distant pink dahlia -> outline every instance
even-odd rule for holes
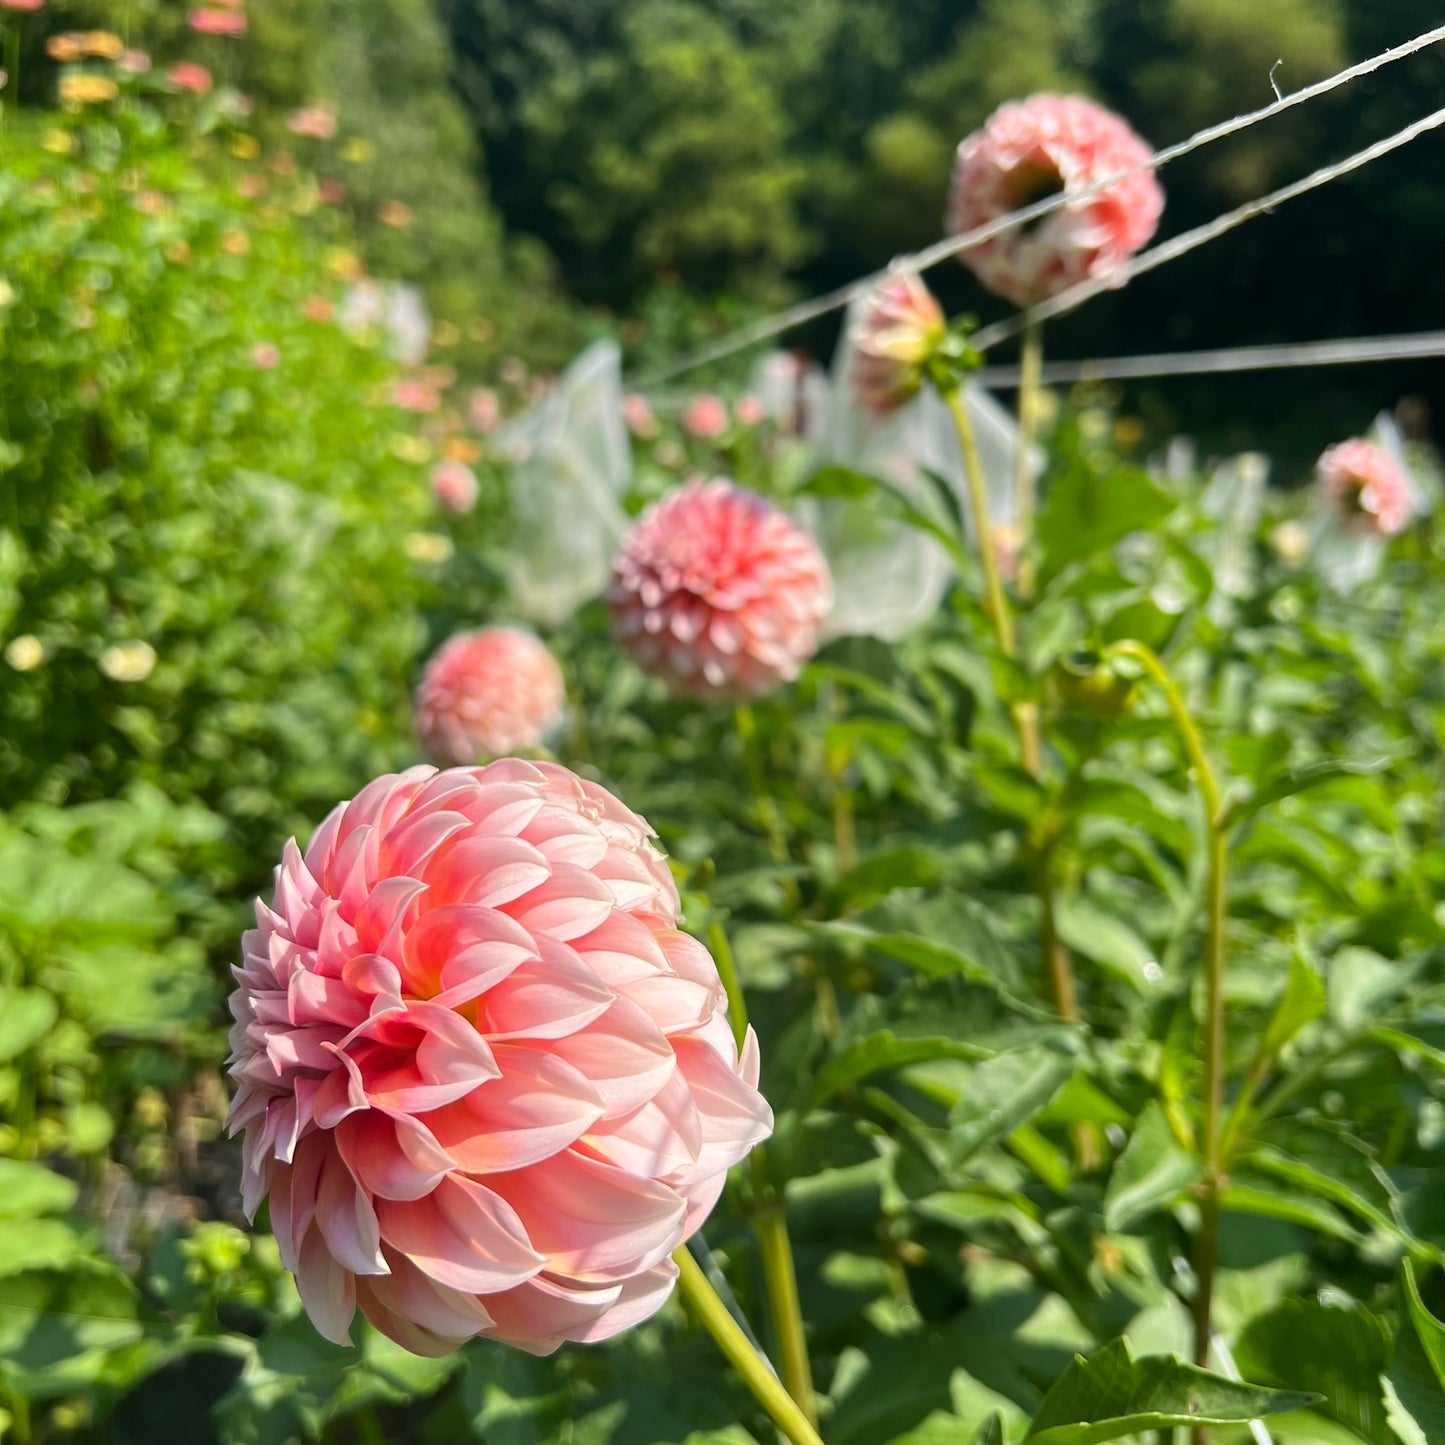
[[[493,626],[455,635],[431,659],[416,690],[414,705],[417,731],[428,757],[440,764],[463,764],[539,746],[562,718],[566,690],[560,670],[550,651],[532,633],[506,626]]]
[[[211,90],[213,83],[211,72],[203,66],[190,62],[177,62],[169,67],[166,73],[171,84],[180,90],[196,94],[205,94]]]
[[[739,425],[750,428],[760,426],[767,418],[767,411],[762,401],[756,396],[746,392],[734,402],[733,415]]]
[[[1317,464],[1317,473],[1325,498],[1349,527],[1387,537],[1397,535],[1408,525],[1413,510],[1410,483],[1401,465],[1387,450],[1364,439],[1354,438],[1332,446],[1323,453]]]
[[[312,1321],[325,1338],[346,1344],[356,1309],[404,1349],[438,1357],[480,1334],[544,1355],[566,1341],[604,1340],[655,1313],[677,1276],[669,1256],[706,1218],[731,1167],[771,1131],[771,1111],[756,1089],[758,1054],[752,1034],[738,1056],[716,967],[706,948],[677,930],[681,904],[650,827],[606,790],[558,766],[505,759],[485,768],[417,769],[379,779],[324,820],[303,855],[292,840],[282,854],[272,907],[259,902],[233,992],[231,1131],[244,1131],[243,1205],[251,1215],[268,1194],[274,1235]]]
[[[189,12],[188,23],[191,29],[199,33],[211,34],[233,38],[244,36],[247,31],[247,22],[245,14],[239,11],[208,7],[203,7]]]
[[[684,430],[694,437],[700,439],[714,439],[726,432],[729,423],[728,410],[721,398],[712,393],[701,393],[694,397],[685,410],[682,421]]]
[[[616,561],[608,595],[616,638],[643,670],[663,678],[676,691],[704,698],[763,696],[793,678],[816,648],[819,630],[831,604],[831,583],[826,563],[816,544],[789,516],[764,499],[723,478],[708,482],[691,481],[650,508],[635,525]]]
[[[36,12],[43,8],[45,0],[0,0],[0,9],[18,12]]]
[[[1044,198],[1076,190],[1146,163],[1152,151],[1121,118],[1087,100],[1041,93],[1026,100],[1001,106],[982,129],[965,138],[957,150],[947,222],[951,234],[963,233]],[[1156,230],[1163,207],[1163,193],[1153,173],[1144,171],[961,253],[960,258],[988,288],[1021,306],[1031,305],[1085,279],[1103,277],[1146,244]]]
[[[449,459],[437,464],[432,470],[430,477],[432,491],[440,505],[453,513],[462,514],[470,512],[476,505],[479,489],[476,476],[470,468],[460,461]]]
[[[471,424],[478,433],[485,436],[494,431],[500,420],[501,413],[500,402],[496,392],[490,388],[477,388],[471,392],[468,402],[468,412]]]
[[[911,399],[922,385],[928,360],[946,336],[946,321],[940,306],[918,274],[899,271],[885,276],[867,297],[858,321],[851,334],[853,389],[860,403],[878,415],[890,414]]]
[[[638,393],[629,393],[624,398],[622,404],[622,415],[625,424],[632,435],[644,440],[655,438],[659,432],[659,424],[651,405],[645,396]]]
[[[324,140],[332,139],[336,135],[338,127],[338,116],[335,107],[327,103],[317,103],[297,109],[289,116],[287,124],[292,133],[300,137]]]

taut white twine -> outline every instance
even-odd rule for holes
[[[1083,197],[1095,194],[1135,175],[1160,168],[1215,141],[1231,136],[1445,39],[1444,24],[1260,108],[1203,129],[1183,141],[1155,152],[1144,164],[1100,179],[1087,187],[1049,197],[961,234],[948,237],[912,255],[898,258],[889,269],[918,273],[1015,227],[1033,221]],[[635,387],[653,387],[843,308],[867,292],[888,272],[884,269],[744,327],[669,364],[633,379]]]
[[[1428,332],[1301,343],[1277,344],[1108,358],[1045,362],[1041,379],[1048,384],[1220,374],[1440,357],[1445,355],[1445,331]],[[1017,366],[983,367],[976,375],[981,386],[1008,390],[1019,384]]]

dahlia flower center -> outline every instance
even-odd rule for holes
[[[1017,210],[1063,193],[1067,188],[1067,183],[1055,159],[1042,149],[1035,149],[1004,175],[1002,183],[1004,200],[1010,210]],[[1041,216],[1024,223],[1019,229],[1027,231],[1036,227],[1048,218]]]

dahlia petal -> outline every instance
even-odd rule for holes
[[[596,1123],[604,1111],[601,1097],[581,1073],[548,1052],[498,1043],[493,1049],[502,1075],[460,1101],[425,1116],[424,1122],[457,1169],[473,1174],[486,1175],[526,1167],[571,1145]]]
[[[473,832],[453,840],[438,851],[427,870],[429,908],[449,904],[473,904],[496,909],[523,896],[549,878],[552,870],[543,854],[519,838],[490,836]]]
[[[607,1012],[581,1030],[555,1040],[550,1049],[584,1075],[597,1090],[605,1105],[605,1117],[620,1117],[640,1107],[662,1087],[678,1065],[672,1044],[640,1007],[621,995]]]
[[[357,1279],[356,1284],[357,1300],[367,1318],[377,1329],[411,1352],[433,1358],[448,1355],[493,1323],[489,1313],[474,1296],[435,1283],[402,1256],[388,1249],[389,1276]]]
[[[538,1355],[548,1355],[569,1340],[582,1338],[582,1333],[596,1325],[622,1298],[624,1285],[620,1282],[587,1287],[565,1284],[544,1274],[514,1289],[489,1297],[488,1304],[495,1323],[487,1335]]]
[[[575,951],[545,935],[537,937],[538,958],[522,964],[486,994],[482,1002],[483,1029],[490,1040],[525,1039],[553,1039],[572,1034],[600,1017],[615,1003],[616,995],[603,984]]]
[[[657,1179],[696,1163],[703,1143],[702,1125],[693,1095],[682,1072],[678,1070],[649,1101],[624,1117],[599,1122],[582,1140],[586,1149],[629,1173]]]
[[[669,1258],[625,1280],[616,1303],[596,1319],[595,1323],[569,1332],[566,1337],[570,1342],[591,1343],[607,1340],[652,1317],[672,1293],[679,1273],[678,1266]]]
[[[355,1278],[329,1251],[319,1228],[312,1227],[302,1241],[296,1257],[295,1274],[298,1291],[307,1314],[322,1337],[338,1345],[351,1345],[350,1329],[356,1310]]]
[[[415,1201],[377,1201],[382,1235],[393,1250],[400,1252],[433,1281],[465,1292],[482,1294],[510,1288],[535,1275],[548,1261],[529,1244],[528,1231],[506,1198],[474,1181],[453,1174],[428,1195]]]
[[[501,910],[473,905],[448,905],[424,913],[409,931],[406,941],[404,967],[407,987],[420,997],[447,992],[443,1006],[451,1007],[496,985],[526,959],[536,957],[537,948],[530,934]],[[472,988],[472,993],[455,991]]]
[[[549,870],[551,875],[512,904],[509,913],[533,935],[544,934],[565,943],[594,930],[608,916],[615,904],[614,895],[607,883],[589,871],[564,863]]]
[[[338,1155],[328,1155],[320,1176],[315,1218],[330,1251],[337,1261],[354,1274],[368,1275],[386,1273],[387,1267],[380,1253],[380,1230],[376,1214],[370,1202]]]
[[[389,1115],[377,1110],[367,1110],[344,1119],[336,1128],[336,1142],[341,1156],[362,1190],[377,1198],[406,1201],[417,1199],[433,1191],[455,1165],[425,1124],[407,1115]]]
[[[500,1175],[493,1180],[496,1190],[526,1219],[531,1244],[545,1255],[549,1270],[583,1281],[607,1281],[646,1269],[664,1259],[680,1241],[685,1208],[683,1200],[668,1187],[569,1150],[524,1170]]]

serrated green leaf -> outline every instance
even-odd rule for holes
[[[1203,1162],[1179,1147],[1161,1108],[1156,1102],[1147,1105],[1110,1175],[1104,1198],[1104,1220],[1107,1231],[1117,1231],[1174,1201],[1203,1175]]]
[[[1134,1359],[1126,1341],[1120,1338],[1087,1358],[1079,1355],[1046,1396],[1025,1437],[1025,1445],[1089,1445],[1156,1430],[1247,1422],[1307,1406],[1315,1397],[1307,1393],[1269,1389],[1237,1382],[1169,1357],[1157,1356]]]

